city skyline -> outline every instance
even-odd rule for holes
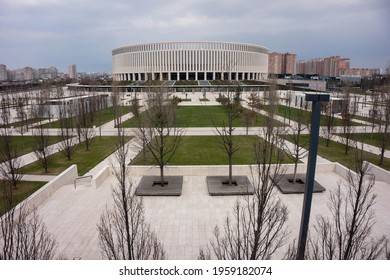
[[[77,64],[79,72],[111,72],[111,50],[124,45],[152,42],[191,40],[219,41],[249,43],[263,45],[273,52],[288,52],[297,54],[297,60],[305,60],[321,57],[338,56],[351,58],[351,68],[386,68],[390,62],[390,36],[388,29],[390,21],[387,16],[390,11],[390,3],[384,0],[364,1],[360,0],[322,1],[317,3],[307,0],[301,0],[292,2],[278,1],[269,2],[249,0],[241,1],[214,1],[196,0],[176,2],[166,0],[162,6],[159,1],[154,0],[130,3],[120,0],[107,2],[97,1],[23,0],[18,1],[0,0],[1,7],[0,16],[0,37],[3,41],[0,45],[0,64],[5,64],[9,70],[27,66],[38,68],[47,65],[54,65],[62,72],[67,72],[68,64]]]

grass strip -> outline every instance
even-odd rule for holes
[[[218,136],[183,136],[180,143],[179,147],[169,163],[169,165],[228,165],[228,157],[226,152],[221,147]],[[260,138],[252,135],[253,136],[234,136],[233,138],[240,148],[233,156],[233,165],[255,164],[255,160],[253,148],[253,144],[257,141],[264,141]],[[154,165],[151,155],[147,153],[147,157],[149,161],[145,163],[143,160],[142,151],[132,160],[132,165]],[[285,155],[283,163],[293,163]]]
[[[22,171],[24,174],[49,175],[57,175],[59,174],[73,164],[77,164],[78,170],[78,174],[82,176],[99,163],[114,152],[116,148],[117,137],[113,136],[103,136],[101,137],[94,137],[89,150],[87,151],[84,143],[77,144],[73,153],[72,159],[68,160],[62,153],[58,152],[49,157],[49,166],[47,174],[38,161],[34,162],[24,167]],[[132,137],[127,137],[128,142]]]

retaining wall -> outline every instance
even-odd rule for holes
[[[67,169],[46,184],[37,191],[30,196],[24,201],[27,207],[31,209],[37,207],[50,197],[60,188],[66,185],[73,184],[74,180],[78,177],[77,165],[72,165]]]
[[[91,185],[92,188],[95,189],[99,188],[104,181],[112,174],[112,172],[111,168],[107,165],[104,167],[92,178]]]
[[[210,165],[208,166],[167,166],[164,170],[164,174],[168,176],[170,175],[193,176],[222,176],[228,174],[228,165]],[[159,175],[160,169],[156,166],[130,166],[130,174],[134,176],[141,176],[148,175],[155,176]],[[233,174],[238,176],[243,175],[249,175],[251,172],[251,166],[245,165],[233,165]],[[317,172],[330,172],[334,171],[335,163],[319,163],[316,168]],[[294,164],[286,164],[282,166],[283,170],[287,173],[292,173],[294,169]],[[298,173],[306,173],[306,164],[298,164]]]

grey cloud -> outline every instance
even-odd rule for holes
[[[70,1],[58,0],[0,0],[0,39],[0,62],[15,67],[20,67],[25,65],[42,66],[55,65],[64,71],[68,63],[77,63],[81,71],[105,71],[111,68],[111,50],[117,46],[144,42],[178,40],[221,40],[253,43],[266,46],[272,51],[287,51],[297,53],[299,58],[323,57],[329,54],[350,56],[352,63],[359,61],[361,67],[385,67],[381,61],[388,61],[390,54],[388,48],[390,41],[388,29],[389,24],[390,2],[386,0],[330,0],[324,1],[302,0],[289,1],[279,0],[266,1],[250,0],[201,0],[167,1],[149,0],[139,1],[117,0],[112,1],[94,0],[74,0]]]

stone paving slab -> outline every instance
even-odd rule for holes
[[[180,196],[182,192],[183,180],[183,176],[165,176],[164,179],[168,184],[161,186],[154,183],[160,181],[160,176],[143,176],[136,189],[135,194],[139,196]]]
[[[207,176],[206,178],[209,194],[212,196],[240,195],[250,195],[254,194],[254,188],[247,176],[233,176],[233,180],[237,184],[229,185],[222,183],[228,180],[228,176]]]
[[[195,260],[199,257],[199,248],[208,244],[213,235],[213,231],[216,225],[222,226],[226,218],[232,211],[237,199],[243,199],[243,196],[210,196],[206,184],[206,176],[184,176],[183,183],[182,195],[173,197],[169,196],[151,196],[143,197],[145,208],[145,217],[166,249],[167,258],[171,260],[180,260],[184,259]],[[117,182],[115,176],[110,175],[98,189],[84,188],[74,189],[73,185],[65,186],[61,188],[39,207],[38,211],[47,227],[48,231],[54,236],[58,244],[57,253],[67,259],[80,258],[84,260],[100,259],[104,258],[100,249],[97,228],[101,214],[106,208],[113,209],[112,188]],[[327,189],[327,191],[313,194],[311,214],[312,220],[310,224],[311,229],[315,224],[315,216],[320,215],[331,215],[328,206],[330,192],[335,190],[340,181],[345,182],[345,178],[334,172],[318,172],[315,179]],[[375,213],[378,218],[372,232],[374,236],[381,236],[390,232],[390,202],[389,182],[375,182],[375,191],[378,195],[377,202],[374,206]],[[286,205],[289,211],[287,226],[291,233],[289,243],[298,238],[303,199],[303,194],[284,195],[276,191],[276,195]],[[284,248],[280,249],[273,259],[282,259],[284,255]],[[135,185],[140,181],[141,177],[134,175],[133,180]]]
[[[280,180],[277,185],[278,189],[284,194],[298,194],[302,193],[302,195],[305,191],[305,188],[306,174],[296,174],[297,183],[293,184],[288,180],[293,178],[293,174],[285,174],[283,175],[282,175]],[[315,180],[314,183],[313,193],[323,192],[326,190],[324,187]]]

